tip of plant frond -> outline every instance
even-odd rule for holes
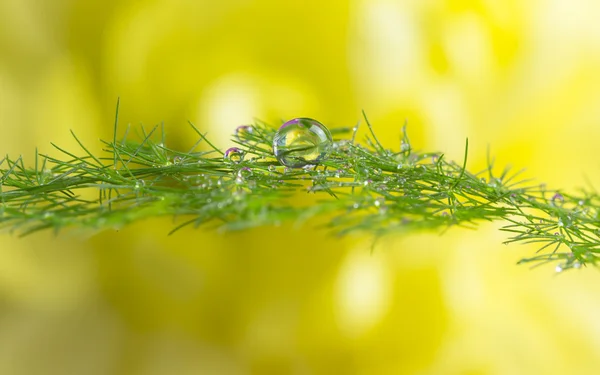
[[[204,141],[210,146],[213,150],[222,155],[225,153],[218,148],[211,142],[208,139],[205,134],[202,134],[194,124],[189,120],[188,119],[188,123],[193,129],[202,139]]]
[[[116,143],[118,128],[119,109],[120,105],[120,97],[118,97],[117,100],[115,113],[115,117],[113,131],[113,148],[116,148]],[[116,170],[117,166],[117,153],[115,153],[114,156],[113,161],[114,167]]]

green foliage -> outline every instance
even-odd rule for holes
[[[506,223],[502,229],[512,235],[505,243],[538,243],[540,248],[537,254],[520,262],[538,264],[557,261],[556,271],[597,263],[600,250],[600,198],[594,190],[571,194],[549,191],[544,186],[527,184],[508,168],[495,175],[492,161],[484,171],[472,173],[467,170],[468,141],[462,163],[447,160],[443,154],[414,152],[405,131],[398,152],[382,147],[365,115],[369,133],[363,144],[356,142],[357,129],[334,129],[334,147],[328,158],[315,165],[294,169],[281,166],[273,156],[271,144],[276,130],[260,122],[239,132],[233,140],[241,151],[229,159],[191,123],[199,138],[194,148],[186,152],[169,149],[165,143],[164,129],[156,127],[134,140],[129,139],[129,127],[121,139],[117,139],[117,126],[112,142],[104,142],[106,156],[94,155],[73,135],[81,147],[80,156],[54,145],[65,157],[60,159],[37,154],[34,168],[24,166],[23,158],[12,159],[7,156],[0,162],[0,225],[23,236],[39,230],[72,227],[105,228],[118,227],[142,218],[162,216],[174,216],[178,223],[170,233],[186,226],[207,226],[221,230],[237,230],[292,221],[298,224],[325,227],[341,235],[358,232],[379,236],[418,230],[445,230],[452,226],[472,228],[479,222],[501,220]],[[206,151],[196,151],[204,143]]]

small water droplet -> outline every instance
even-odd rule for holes
[[[248,167],[244,167],[237,171],[235,180],[236,184],[240,185],[246,183],[246,179],[252,175],[252,170]]]
[[[585,202],[583,201],[585,200],[579,200],[578,203],[580,206],[583,206]]]
[[[375,168],[373,171],[374,174],[378,176],[382,174],[382,170],[379,168]]]
[[[250,125],[241,125],[236,128],[235,133],[235,137],[241,142],[248,142],[249,138],[254,132],[254,128]]]
[[[486,178],[483,177],[480,179],[481,183],[486,184],[487,184],[487,182]]]
[[[276,166],[274,165],[269,165],[268,167],[268,171],[273,172],[276,170]]]
[[[236,147],[230,147],[232,148],[227,149],[224,154],[224,159],[229,160],[235,163],[238,163],[242,161],[244,156],[244,151]]]
[[[303,167],[309,164],[315,164],[328,156],[332,148],[332,137],[328,129],[322,124],[315,120],[308,118],[296,118],[285,123],[281,126],[275,135],[273,142],[273,153],[280,163],[288,167],[297,168]]]
[[[253,175],[253,172],[251,168],[247,167],[242,167],[238,172],[238,176],[245,178],[249,177]]]
[[[557,265],[555,268],[555,272],[559,273],[563,271],[563,269],[562,265]]]
[[[402,141],[400,150],[401,152],[405,152],[409,150],[410,149],[410,145],[407,143],[403,141]]]
[[[557,192],[557,193],[554,194],[551,199],[552,204],[556,205],[559,204],[563,205],[561,204],[564,202],[564,198],[563,195]]]
[[[403,164],[402,163],[398,163],[400,164],[397,164],[396,169],[399,170],[403,168]]]
[[[374,204],[377,208],[378,207],[382,206],[385,202],[385,198],[381,197],[379,197],[375,199]]]
[[[354,203],[353,206],[354,209],[358,209],[360,207],[359,203]]]
[[[368,185],[372,184],[373,181],[371,180],[367,180],[363,182],[363,186],[370,186]]]

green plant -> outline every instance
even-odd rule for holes
[[[333,130],[334,141],[330,154],[316,164],[297,168],[283,167],[273,156],[272,143],[276,130],[261,122],[239,130],[233,140],[238,146],[226,155],[190,123],[199,138],[194,148],[186,152],[169,149],[165,143],[164,129],[155,127],[147,133],[142,127],[138,140],[129,139],[130,128],[119,139],[116,120],[113,141],[104,142],[106,156],[94,155],[73,135],[81,147],[80,156],[53,144],[65,157],[58,159],[36,153],[34,168],[26,167],[21,157],[13,159],[7,156],[0,162],[0,226],[22,235],[45,229],[72,227],[108,228],[121,226],[138,219],[167,215],[177,218],[178,223],[170,233],[186,226],[207,226],[222,230],[234,230],[293,221],[301,225],[323,226],[341,235],[356,232],[370,233],[376,238],[393,233],[421,230],[444,230],[452,226],[472,228],[480,221],[504,220],[503,230],[512,235],[506,242],[537,243],[540,247],[537,254],[519,262],[537,264],[557,262],[556,271],[597,264],[600,250],[600,198],[596,192],[583,190],[576,194],[556,192],[517,179],[519,172],[513,173],[508,167],[497,175],[490,160],[485,170],[474,174],[467,170],[468,139],[465,148],[464,160],[458,163],[446,159],[442,153],[414,152],[404,128],[399,151],[393,151],[382,147],[365,115],[369,135],[363,145],[356,142],[357,128]],[[209,149],[196,151],[199,144],[205,144]]]

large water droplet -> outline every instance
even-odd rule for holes
[[[227,149],[224,154],[224,159],[229,160],[233,162],[238,163],[242,161],[244,156],[244,151],[236,147],[232,147],[228,149]]]
[[[315,120],[308,118],[296,118],[285,123],[281,126],[275,135],[273,142],[273,152],[280,163],[288,167],[299,168],[309,164],[316,164],[328,156],[332,148],[332,137],[328,129],[322,124]]]

